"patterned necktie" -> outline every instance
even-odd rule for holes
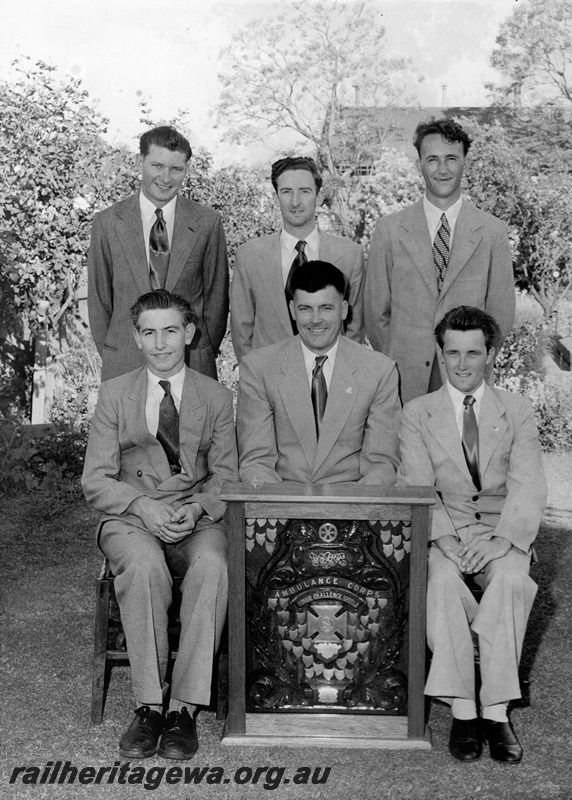
[[[166,281],[167,273],[169,262],[169,244],[166,224],[164,219],[162,210],[158,207],[155,212],[156,219],[150,231],[149,244],[149,254],[150,276],[151,287],[153,290],[164,288]]]
[[[159,384],[165,392],[165,394],[161,401],[159,409],[159,420],[157,433],[156,437],[163,447],[167,456],[171,470],[171,474],[181,473],[179,457],[179,417],[171,392],[171,385],[169,381],[161,380]]]
[[[481,491],[481,482],[479,472],[479,449],[478,428],[474,408],[475,398],[471,395],[466,395],[463,401],[464,406],[462,444],[467,465],[477,491]]]
[[[291,285],[291,280],[294,273],[299,267],[308,261],[308,259],[305,253],[306,241],[304,240],[299,240],[295,246],[297,252],[294,258],[289,271],[285,287],[285,294],[287,306],[292,298]],[[290,316],[293,333],[295,336],[298,332],[296,322]]]
[[[433,249],[433,254],[437,280],[438,293],[441,292],[442,286],[448,263],[450,247],[450,227],[444,212],[441,217],[441,223],[434,240]]]
[[[317,435],[319,439],[320,429],[326,406],[328,395],[327,385],[323,369],[323,365],[328,356],[316,356],[315,363],[312,374],[311,396],[314,413]]]

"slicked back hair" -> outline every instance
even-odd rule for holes
[[[191,323],[196,324],[196,318],[187,300],[179,295],[171,293],[163,289],[158,289],[140,296],[130,309],[131,320],[134,327],[138,327],[139,318],[143,312],[151,310],[164,310],[175,309],[180,311],[183,316],[185,326]]]
[[[343,273],[336,267],[328,262],[317,260],[307,262],[294,271],[290,282],[290,286],[292,297],[294,297],[296,289],[310,293],[314,293],[323,289],[329,286],[333,286],[342,297],[346,300],[347,284],[346,279]]]
[[[462,144],[465,157],[471,145],[472,140],[461,125],[450,119],[446,118],[436,119],[433,117],[425,123],[419,123],[416,128],[413,143],[418,153],[421,158],[421,145],[424,138],[429,135],[434,134],[439,134],[450,143],[460,142]]]
[[[304,170],[310,172],[314,179],[316,189],[316,193],[319,193],[323,183],[322,177],[314,160],[309,157],[299,156],[301,157],[288,157],[278,160],[272,164],[271,171],[271,179],[274,190],[277,192],[277,181],[279,176],[289,170]]]
[[[192,150],[189,141],[172,126],[159,126],[145,132],[140,138],[139,148],[141,156],[145,157],[148,153],[152,145],[166,149],[173,152],[183,152],[188,162],[192,155]]]
[[[500,330],[498,325],[492,316],[486,312],[478,308],[469,306],[458,306],[447,313],[435,328],[434,333],[438,343],[441,348],[443,347],[444,337],[447,330],[463,331],[480,330],[484,333],[487,352],[491,349],[500,334]]]

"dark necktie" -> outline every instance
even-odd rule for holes
[[[441,217],[441,223],[434,240],[433,249],[433,254],[437,280],[438,293],[441,292],[442,286],[448,263],[450,247],[450,227],[444,212]]]
[[[311,398],[314,412],[317,435],[319,439],[321,424],[325,411],[328,395],[327,385],[323,369],[323,365],[328,356],[316,356],[315,363],[312,373]]]
[[[159,408],[159,420],[157,433],[156,437],[163,447],[167,456],[171,470],[171,474],[181,473],[179,457],[179,417],[171,392],[171,385],[169,381],[161,380],[159,383],[165,393]]]
[[[165,288],[169,260],[169,244],[166,224],[164,219],[162,210],[158,207],[155,212],[156,219],[150,231],[149,246],[150,281],[152,290]]]
[[[294,258],[290,268],[286,282],[285,290],[285,294],[287,306],[292,298],[291,285],[292,276],[299,267],[308,261],[308,259],[305,253],[306,241],[304,240],[299,240],[295,246],[297,252]],[[292,329],[295,336],[298,332],[296,322],[290,316]]]
[[[462,444],[467,465],[477,491],[481,491],[481,484],[479,472],[479,451],[478,428],[474,410],[475,398],[471,395],[466,395],[463,401],[464,406]]]

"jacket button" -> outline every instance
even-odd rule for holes
[[[431,362],[430,361],[426,361],[425,364],[426,368],[427,367],[431,366]]]
[[[478,499],[478,495],[476,495],[472,497],[472,500],[473,502],[477,502],[479,498]]]
[[[477,512],[475,515],[476,519],[479,520],[481,519],[481,517],[480,513]]]
[[[141,470],[138,470],[137,472],[137,476],[140,477],[142,477],[143,473]]]

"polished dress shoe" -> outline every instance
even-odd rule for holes
[[[121,738],[119,745],[119,752],[122,757],[132,759],[140,759],[150,757],[156,753],[158,742],[162,732],[164,720],[162,714],[156,711],[152,711],[149,707],[144,705],[135,710],[135,717]]]
[[[478,719],[462,720],[453,718],[449,742],[449,751],[453,757],[461,761],[473,761],[478,759],[482,753],[482,747],[478,729]]]
[[[186,707],[179,711],[173,711],[168,714],[165,726],[164,731],[158,751],[159,755],[166,758],[183,760],[192,758],[198,747],[198,741],[194,717],[190,716]]]
[[[482,724],[483,733],[489,744],[491,758],[506,763],[519,763],[523,757],[523,752],[510,721],[500,722],[483,719]]]

